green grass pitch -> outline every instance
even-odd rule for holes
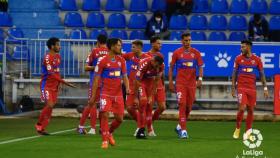
[[[243,143],[241,137],[238,141],[231,138],[235,127],[235,122],[195,121],[188,122],[188,130],[190,139],[178,139],[174,131],[177,121],[158,121],[154,123],[154,127],[157,137],[149,137],[145,140],[137,140],[133,135],[135,128],[135,123],[129,120],[125,121],[115,133],[114,136],[116,140],[116,146],[110,147],[106,150],[100,148],[101,142],[101,138],[99,134],[95,135],[79,135],[74,130],[49,136],[38,137],[34,138],[5,144],[1,144],[5,141],[28,137],[36,135],[34,127],[36,119],[0,119],[0,150],[1,157],[10,158],[27,158],[48,157],[71,158],[83,157],[110,158],[179,158],[187,157],[188,158],[236,158],[237,154],[240,158],[244,150],[250,150]],[[262,151],[267,158],[279,158],[280,154],[279,146],[280,146],[280,122],[254,122],[253,127],[260,130],[263,136],[262,145],[254,150]],[[78,123],[78,119],[62,118],[53,118],[48,129],[49,133],[75,128]]]

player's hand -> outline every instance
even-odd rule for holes
[[[264,95],[265,99],[268,99],[269,95],[268,90],[264,90]]]
[[[92,96],[88,102],[89,105],[94,105],[95,101],[95,96]]]
[[[175,93],[175,87],[173,83],[170,83],[169,86],[169,90],[173,93]]]
[[[151,104],[153,99],[152,95],[151,97],[150,95],[148,98],[148,104]]]
[[[134,99],[134,103],[133,101],[134,105],[136,105],[138,108],[139,104],[139,100],[136,96]]]
[[[196,84],[197,88],[199,88],[200,89],[202,85],[202,81],[200,80],[198,80],[197,82],[197,86]]]
[[[130,89],[126,89],[126,95],[132,94],[131,93]]]
[[[234,89],[233,87],[231,92],[233,97],[235,98],[236,96],[236,92],[235,87]]]

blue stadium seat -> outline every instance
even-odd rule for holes
[[[130,6],[129,11],[132,12],[147,12],[148,8],[148,5],[147,0],[131,0],[130,2]]]
[[[192,12],[197,13],[208,13],[209,11],[209,7],[208,0],[195,0],[194,3],[194,4]]]
[[[270,19],[269,24],[270,30],[280,30],[280,16],[272,16]]]
[[[70,39],[87,39],[87,37],[86,32],[82,29],[73,29],[70,34]]]
[[[108,19],[108,22],[107,27],[110,28],[125,28],[126,26],[126,20],[124,15],[120,13],[114,13],[110,15]]]
[[[230,19],[229,24],[229,29],[232,30],[239,30],[237,31],[242,30],[246,30],[248,29],[247,22],[245,17],[238,15],[234,15],[236,16],[232,16]]]
[[[67,34],[65,32],[64,28],[62,29],[58,29],[56,28],[52,30],[38,30],[39,32],[39,38],[43,39],[47,39],[51,37],[55,37],[64,39],[68,38]],[[38,36],[38,31],[37,33],[37,38]]]
[[[137,39],[142,40],[146,40],[147,39],[145,35],[144,31],[140,30],[134,30],[132,31],[131,31],[129,39],[132,40]]]
[[[206,36],[204,32],[200,31],[193,31],[192,30],[191,35],[192,40],[197,41],[205,41],[206,40]]]
[[[13,51],[13,55],[12,56],[13,60],[27,60],[28,58],[28,48],[25,46],[15,46]]]
[[[278,0],[272,0],[270,4],[270,11],[269,9],[270,14],[280,14],[280,1]]]
[[[169,39],[169,40],[173,40],[176,41],[181,40],[181,36],[183,32],[184,31],[172,31],[170,36]]]
[[[209,29],[214,30],[226,30],[227,28],[227,22],[226,18],[222,15],[213,15],[210,20],[209,27]]]
[[[226,41],[227,40],[226,36],[224,32],[219,32],[213,31],[215,32],[211,32],[208,39],[210,41]]]
[[[172,15],[170,19],[169,25],[169,29],[173,29],[175,30],[179,29],[179,30],[183,29],[183,30],[187,29],[187,20],[185,16],[183,15]]]
[[[59,3],[59,8],[64,11],[77,11],[77,9],[76,0],[60,0]]]
[[[211,5],[211,13],[228,13],[228,5],[227,0],[212,0]]]
[[[100,4],[100,0],[83,0],[82,10],[87,11],[100,11],[101,6]]]
[[[230,36],[229,37],[229,41],[241,41],[245,39],[247,39],[247,38],[244,32],[231,32]]]
[[[250,7],[250,13],[255,13],[266,14],[268,10],[268,6],[266,0],[252,0]]]
[[[132,14],[128,23],[128,28],[133,29],[145,29],[147,24],[147,19],[145,15],[143,14]]]
[[[207,19],[204,15],[193,15],[190,20],[189,29],[194,30],[206,30],[208,26]]]
[[[24,35],[21,29],[19,28],[10,28],[8,31],[8,33],[7,42],[16,43],[20,43],[20,40],[15,39],[18,38],[24,38]]]
[[[105,26],[105,19],[103,14],[98,12],[93,12],[89,14],[87,19],[86,26],[92,28],[104,28]]]
[[[110,35],[109,37],[112,38],[119,38],[123,40],[127,40],[128,38],[127,32],[124,30],[113,30]]]
[[[101,29],[99,30],[92,30],[92,32],[90,34],[89,38],[92,39],[97,39],[97,38],[99,34],[103,34],[107,36],[107,32],[105,30]]]
[[[247,14],[248,12],[248,5],[247,0],[232,0],[231,6],[230,9],[230,13],[235,14]]]
[[[5,12],[0,12],[0,20],[1,18],[0,23],[0,27],[11,27],[12,25],[12,20],[9,14]]]
[[[107,2],[105,8],[106,11],[123,11],[124,9],[124,1],[122,0],[107,0]]]
[[[165,11],[167,6],[166,1],[167,0],[153,0],[152,4],[151,9],[152,12],[159,11],[165,12],[163,11]]]
[[[70,27],[84,27],[84,26],[81,15],[79,13],[75,12],[69,12],[65,15],[64,24],[65,26]]]

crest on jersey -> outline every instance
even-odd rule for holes
[[[118,62],[119,67],[121,67],[121,62]]]
[[[194,54],[194,53],[192,53],[190,54],[193,59],[195,55]]]
[[[254,64],[255,64],[255,60],[252,60],[251,63]]]

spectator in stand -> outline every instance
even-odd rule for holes
[[[152,17],[148,22],[146,29],[146,34],[148,38],[149,38],[155,35],[160,37],[160,38],[165,40],[169,39],[170,33],[170,31],[168,31],[168,25],[167,21],[163,19],[163,15],[160,11],[156,11]]]
[[[8,8],[8,0],[0,0],[0,12],[7,12]]]
[[[193,0],[167,0],[167,4],[166,15],[169,20],[170,18],[173,14],[181,14],[188,15],[192,12],[193,4]]]
[[[259,14],[254,14],[253,18],[249,23],[249,30],[248,28],[249,39],[253,40],[254,41],[268,41],[269,30],[269,26],[267,20],[264,18]]]

